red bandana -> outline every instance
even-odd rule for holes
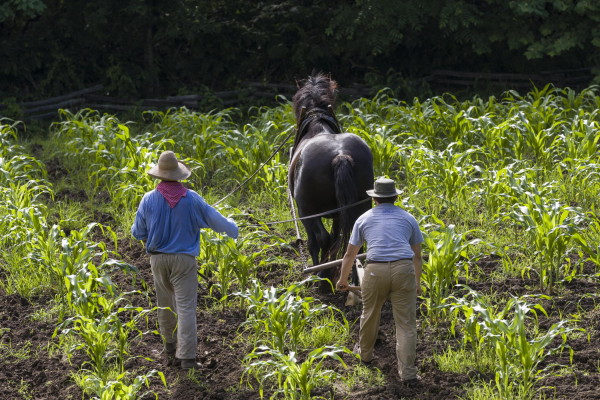
[[[187,193],[187,189],[180,182],[170,181],[162,181],[157,185],[157,189],[163,196],[168,203],[171,208],[174,208],[182,197],[185,197]]]

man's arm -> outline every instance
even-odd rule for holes
[[[142,200],[139,205],[136,214],[133,224],[131,228],[131,233],[136,239],[144,241],[148,239],[148,233],[146,221],[144,213],[144,200]]]
[[[239,231],[237,224],[230,218],[225,217],[217,210],[210,205],[206,205],[204,212],[206,217],[206,221],[211,229],[212,229],[216,232],[225,233],[230,237],[234,239],[238,237]]]
[[[421,285],[422,263],[422,248],[421,244],[416,244],[411,246],[414,253],[413,259],[413,263],[415,271],[415,275],[417,290],[417,295],[421,295]]]
[[[342,261],[342,265],[339,279],[335,287],[339,290],[348,290],[349,285],[348,282],[349,277],[353,265],[360,249],[360,246],[349,244]]]

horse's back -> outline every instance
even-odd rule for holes
[[[337,156],[343,155],[350,156],[354,162],[363,165],[372,169],[372,154],[370,148],[364,140],[355,134],[349,133],[341,133],[339,134],[321,134],[314,137],[303,147],[301,157],[304,162],[309,162],[321,166],[330,164],[333,159]]]
[[[337,203],[335,189],[335,173],[336,165],[340,159],[347,161],[352,172],[357,198],[361,199],[367,196],[365,191],[372,188],[373,180],[373,160],[371,150],[363,139],[353,133],[342,133],[338,134],[322,134],[314,137],[302,148],[294,175],[294,195],[301,208],[311,208],[310,213],[318,210],[337,208]]]

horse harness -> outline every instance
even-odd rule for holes
[[[306,107],[302,107],[300,115],[300,121],[298,125],[297,133],[293,149],[293,153],[298,148],[298,144],[301,142],[305,135],[309,124],[315,120],[323,120],[332,129],[335,134],[341,133],[341,126],[334,113],[330,104],[327,109],[319,108],[314,108],[307,112]]]
[[[323,120],[333,130],[334,134],[338,134],[342,132],[340,123],[335,116],[331,104],[326,109],[320,108],[314,108],[307,112],[306,107],[302,107],[300,115],[300,121],[298,125],[295,141],[290,153],[289,173],[288,175],[289,187],[293,193],[293,175],[295,171],[295,167],[298,161],[301,150],[307,142],[301,143],[307,132],[308,125],[313,121],[318,120]]]

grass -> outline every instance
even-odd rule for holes
[[[344,375],[343,382],[346,387],[346,391],[350,393],[366,389],[385,386],[387,383],[385,376],[380,369],[368,367],[360,363],[357,363]]]
[[[491,353],[485,352],[477,353],[469,349],[462,348],[454,349],[448,347],[442,354],[434,354],[433,358],[441,371],[450,372],[460,374],[468,374],[472,372],[478,372],[484,374],[493,371],[496,363],[495,357]]]

